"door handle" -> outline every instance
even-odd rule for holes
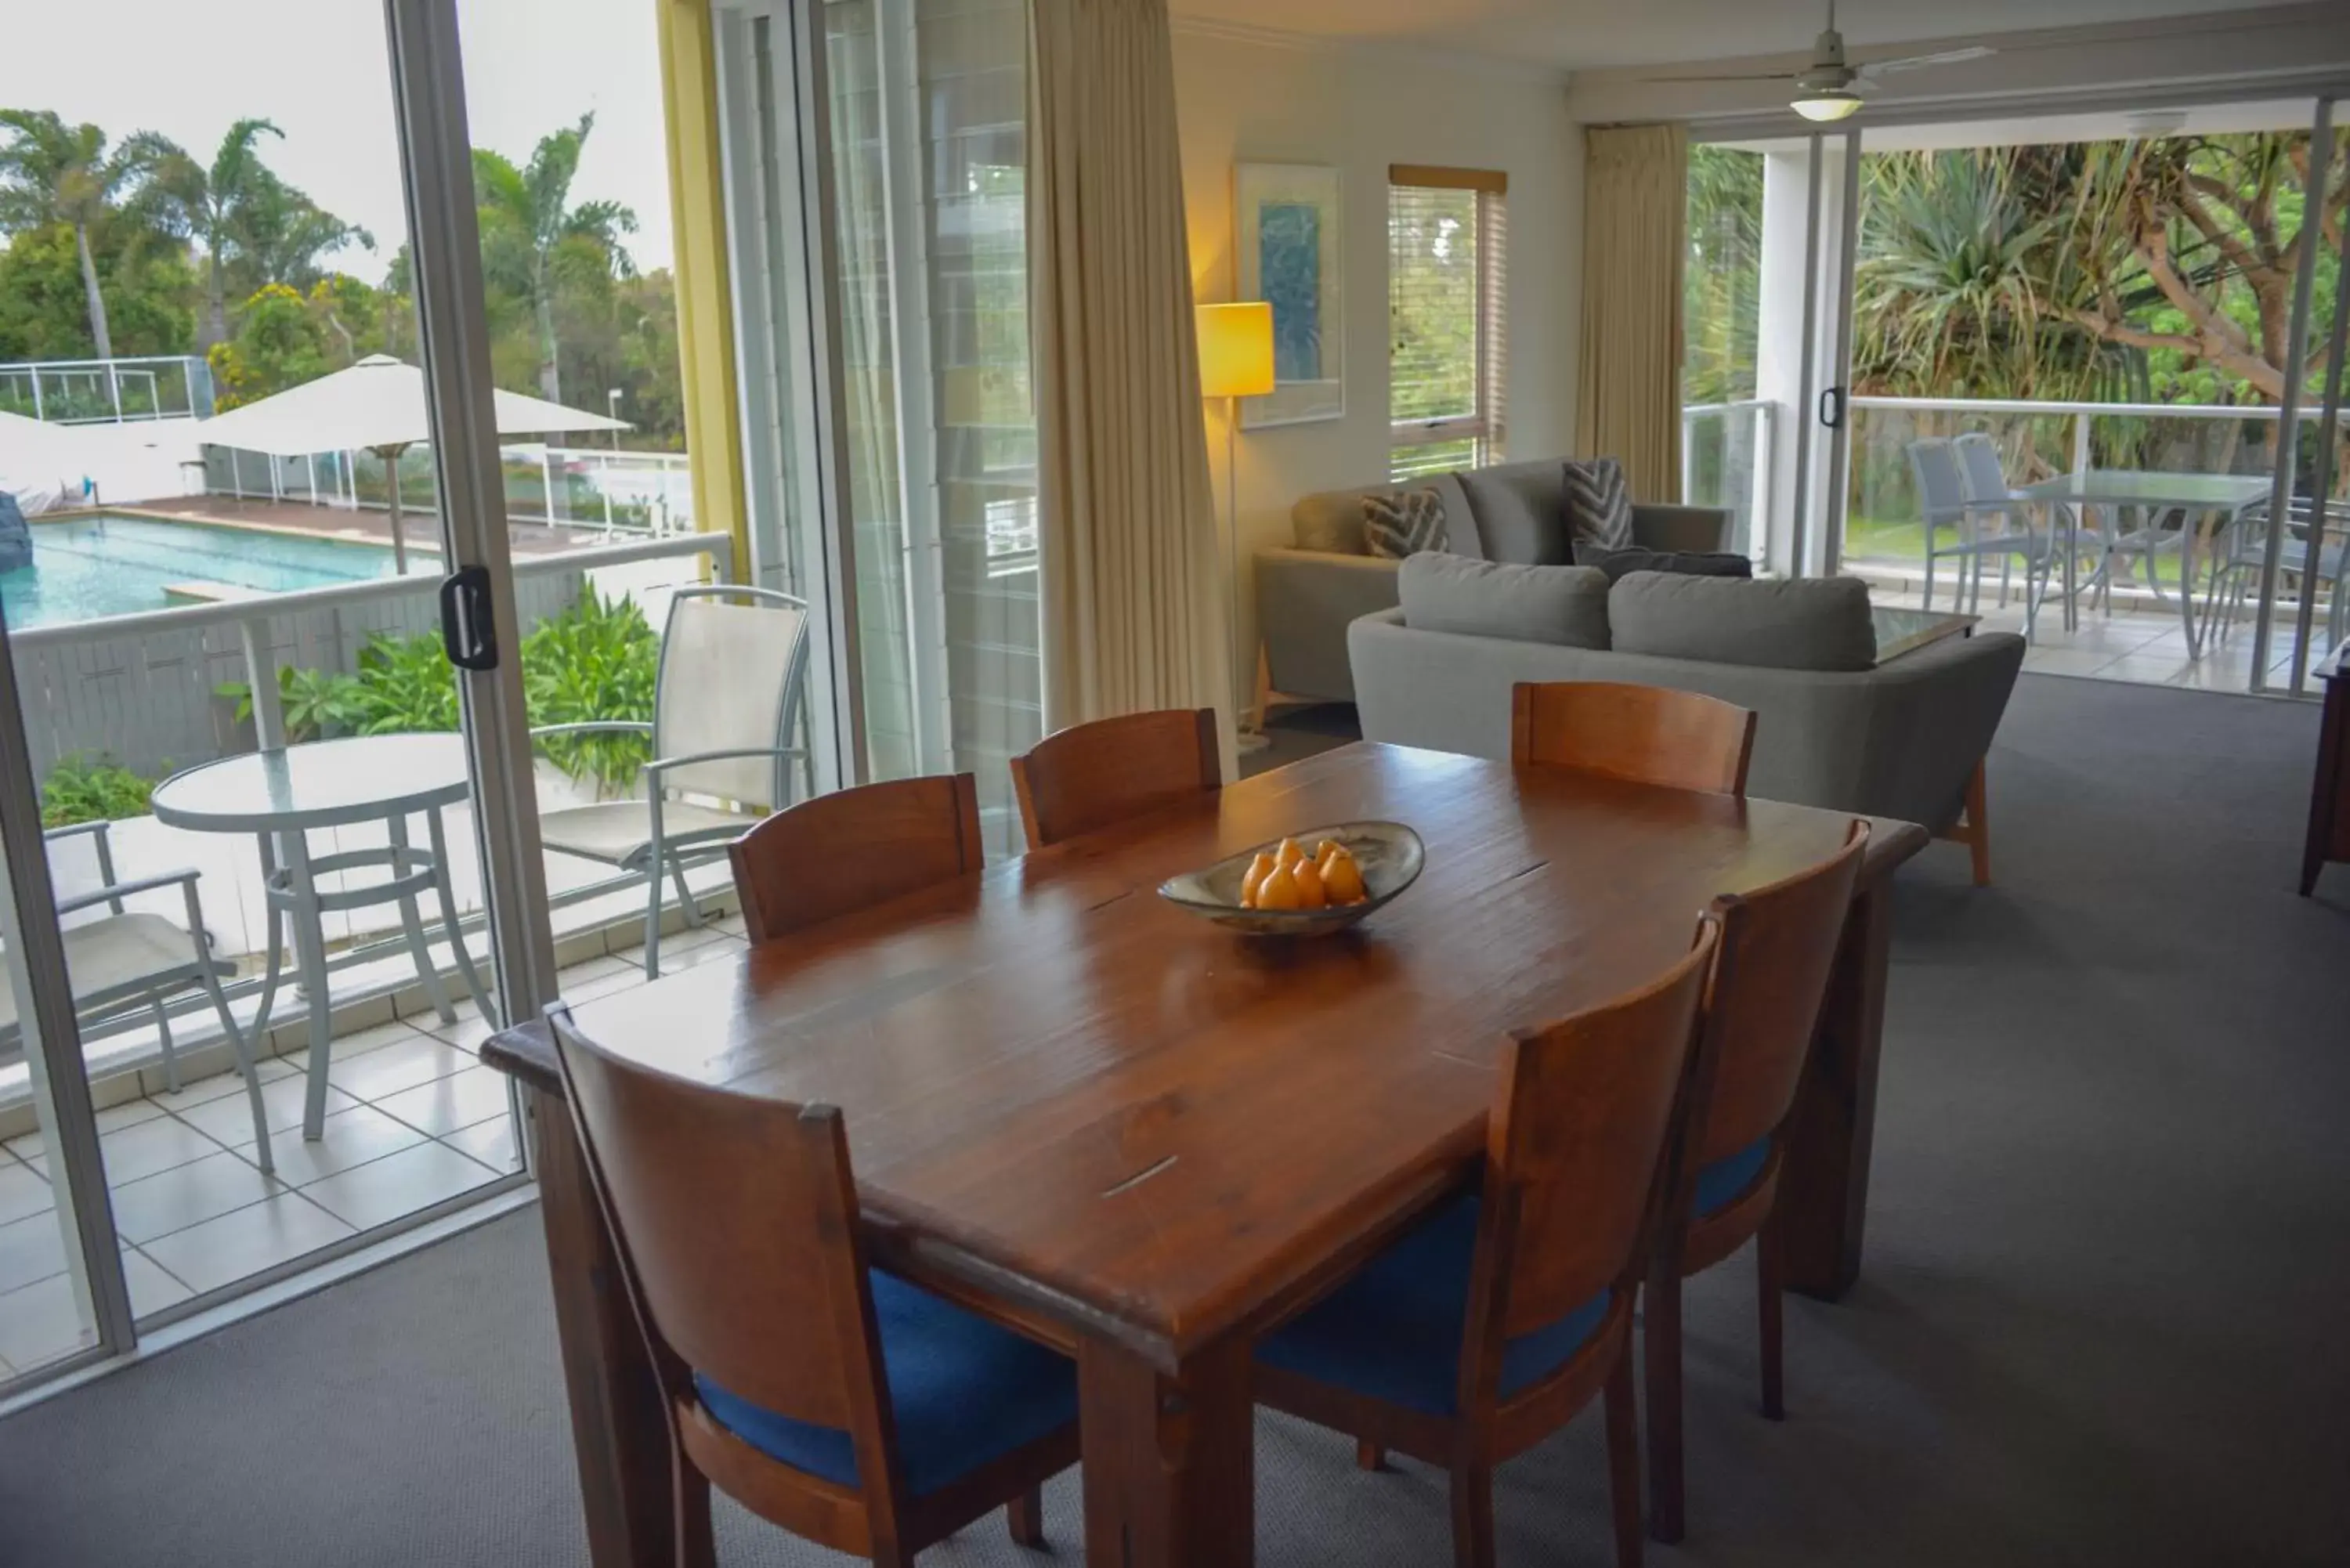
[[[442,642],[446,657],[454,667],[482,672],[494,669],[499,662],[490,598],[490,580],[485,566],[467,565],[443,578],[439,590]]]
[[[1832,430],[1839,428],[1844,424],[1846,407],[1846,389],[1839,385],[1823,389],[1818,400],[1818,420],[1823,426]]]

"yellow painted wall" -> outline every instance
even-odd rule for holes
[[[748,581],[750,553],[737,401],[713,42],[708,0],[651,0],[657,8],[672,213],[683,414],[696,514],[701,530],[733,535],[735,581]]]

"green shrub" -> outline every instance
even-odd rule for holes
[[[280,698],[287,742],[294,743],[352,732],[365,711],[358,679],[328,671],[297,669],[290,666],[278,669]],[[251,688],[247,682],[231,681],[214,687],[215,695],[235,702],[234,718],[241,722],[253,714]]]
[[[380,633],[371,638],[359,653],[355,730],[363,734],[452,731],[459,727],[460,711],[456,670],[448,661],[438,632],[424,632],[402,639]]]
[[[660,654],[660,639],[635,602],[624,595],[602,600],[589,585],[571,607],[541,622],[523,641],[522,664],[530,722],[535,726],[605,720],[649,722],[652,718]],[[627,788],[651,756],[650,739],[638,734],[610,733],[543,739],[538,744],[546,756],[574,780],[592,776],[600,794]]]
[[[93,760],[78,753],[60,759],[42,784],[42,824],[49,829],[98,820],[117,820],[147,815],[154,782],[104,757]]]

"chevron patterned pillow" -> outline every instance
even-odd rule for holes
[[[1440,494],[1430,488],[1384,494],[1367,494],[1362,498],[1366,540],[1373,556],[1398,560],[1423,551],[1445,551],[1449,546],[1449,524]]]
[[[1571,540],[1617,550],[1633,545],[1632,512],[1620,462],[1611,457],[1586,461],[1567,460],[1564,465],[1564,494],[1565,516]]]

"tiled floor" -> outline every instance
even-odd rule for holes
[[[452,1025],[428,1012],[342,1034],[329,1045],[329,1113],[319,1142],[301,1138],[306,1055],[268,1058],[260,1067],[276,1173],[260,1172],[251,1112],[239,1078],[226,1073],[102,1110],[98,1116],[111,1199],[135,1311],[146,1315],[488,1184],[519,1167],[504,1076],[479,1064],[475,1053],[488,1028],[467,1004]],[[85,1344],[39,1134],[34,1133],[0,1144],[0,1379],[54,1358]],[[663,938],[664,974],[742,950],[740,917]],[[624,950],[563,971],[563,994],[577,1002],[642,982],[640,962]]]
[[[2238,692],[2250,690],[2254,639],[2249,620],[2236,624],[2230,634],[2214,643],[2207,639],[2199,657],[2190,657],[2181,619],[2175,608],[2118,607],[2112,611],[2084,606],[2075,629],[2064,629],[2060,606],[2053,603],[2043,607],[2023,669],[2033,672]],[[2290,625],[2281,626],[2271,648],[2269,690],[2282,691],[2288,687],[2293,653]],[[1982,629],[2023,632],[2024,618],[2020,600],[2000,609],[1988,588],[1981,601]],[[1917,595],[1893,592],[1881,585],[1874,587],[1871,597],[1878,604],[1916,607]],[[1937,608],[1950,607],[1948,592],[1937,595]]]

